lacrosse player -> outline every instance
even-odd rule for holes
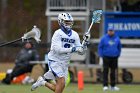
[[[33,61],[38,61],[39,59],[39,55],[35,47],[35,44],[32,43],[32,41],[27,41],[23,43],[23,47],[18,54],[15,61],[15,67],[14,67],[12,72],[11,73],[7,73],[6,77],[2,80],[2,83],[7,84],[11,84],[11,82],[14,78],[15,77],[16,77],[25,73],[31,72],[35,64],[31,64],[28,62]]]
[[[44,74],[43,76],[39,76],[38,80],[32,85],[31,89],[32,91],[39,87],[40,86],[45,86],[47,87],[56,93],[62,93],[64,89],[66,82],[66,80],[68,76],[68,69],[70,58],[72,53],[76,52],[80,54],[84,54],[84,53],[86,49],[86,43],[81,45],[80,40],[78,33],[73,30],[72,31],[73,21],[73,17],[68,13],[62,13],[58,15],[58,22],[60,26],[60,29],[56,30],[53,36],[51,41],[51,45],[50,52],[48,54],[48,61],[49,71]],[[89,41],[90,37],[90,35],[84,35],[84,38],[86,38],[86,41]],[[57,82],[50,83],[49,80],[54,80]]]

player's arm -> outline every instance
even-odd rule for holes
[[[122,45],[119,37],[118,40],[118,47],[119,53],[118,58],[120,56],[121,52]]]
[[[56,52],[61,54],[66,53],[71,53],[72,51],[72,47],[68,48],[65,48],[62,46],[61,37],[57,32],[55,32],[52,38],[52,44],[51,42],[52,46],[51,44],[52,50],[54,50]]]
[[[100,43],[99,41],[98,49],[98,53],[100,57],[103,57],[103,51],[104,43],[104,39],[102,37]]]
[[[76,34],[75,46],[78,53],[79,54],[81,55],[85,53],[86,49],[87,49],[86,46],[85,46],[80,43],[80,39],[78,34]]]

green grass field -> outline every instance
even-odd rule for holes
[[[44,87],[41,87],[36,90],[32,92],[30,90],[31,85],[0,85],[0,93],[54,93],[48,89]],[[63,93],[104,93],[103,90],[102,89],[102,85],[100,84],[85,84],[84,87],[85,85],[84,89],[79,91],[77,87],[77,84],[71,84],[67,87],[66,87]],[[117,85],[122,89],[119,91],[106,91],[105,93],[140,93],[140,85],[124,85],[120,84],[122,85]]]

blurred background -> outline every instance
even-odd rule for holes
[[[45,56],[49,50],[50,46],[51,37],[55,30],[59,28],[57,20],[57,15],[63,12],[67,12],[71,13],[74,19],[74,24],[73,29],[79,33],[81,40],[82,40],[83,35],[87,30],[91,22],[92,13],[94,10],[101,9],[104,11],[101,22],[100,24],[94,24],[91,30],[91,39],[89,47],[85,55],[81,56],[74,54],[71,59],[71,63],[70,68],[72,81],[77,81],[77,72],[80,70],[84,71],[85,75],[85,82],[102,82],[102,70],[100,65],[101,61],[97,53],[97,46],[99,42],[101,36],[105,34],[108,26],[113,26],[116,32],[120,37],[123,45],[122,54],[119,61],[118,83],[140,83],[140,70],[139,72],[140,66],[140,37],[140,0],[0,0],[0,44],[10,41],[14,40],[23,36],[23,34],[31,30],[35,24],[41,31],[42,35],[41,39],[41,43],[35,45],[40,55],[39,59],[40,63],[33,69],[32,76],[35,80],[39,75],[44,73]],[[1,47],[0,48],[0,73],[6,73],[8,68],[9,69],[14,67],[15,60],[18,52],[22,47],[22,42],[20,41]],[[37,72],[35,69],[38,69]]]

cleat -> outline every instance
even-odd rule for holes
[[[32,91],[33,91],[39,87],[42,86],[45,81],[44,80],[41,76],[40,76],[34,84],[32,85],[31,90]]]
[[[110,90],[115,91],[119,91],[121,89],[119,88],[115,86],[116,87],[111,87]]]
[[[103,91],[107,91],[108,89],[107,85],[106,87],[105,85],[103,88]]]

